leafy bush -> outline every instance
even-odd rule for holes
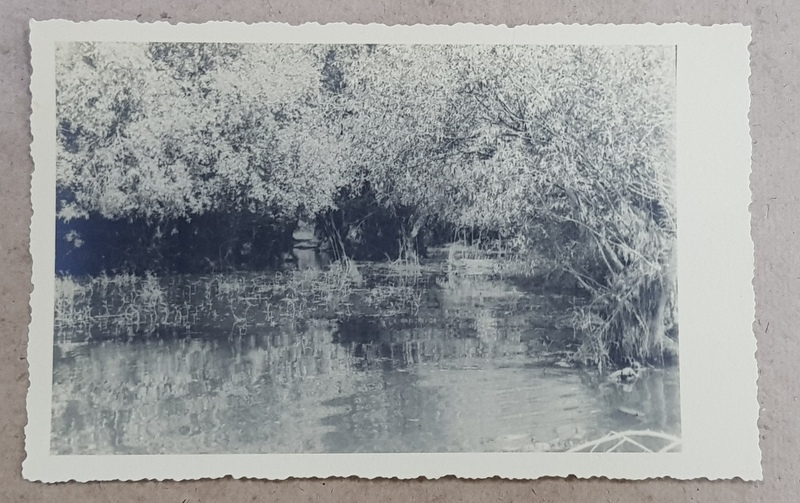
[[[497,248],[546,262],[585,291],[592,302],[574,317],[586,340],[579,359],[598,366],[629,361],[662,361],[674,356],[675,310],[675,52],[667,46],[330,45],[134,43],[61,43],[57,49],[57,177],[59,229],[58,268],[71,273],[97,274],[102,271],[217,271],[275,267],[291,247],[291,233],[298,220],[315,221],[348,274],[353,274],[350,259],[416,261],[429,243],[439,243],[463,230],[504,243]]]

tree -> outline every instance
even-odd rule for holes
[[[399,238],[400,255],[410,255],[413,249],[412,242],[423,228],[437,221],[455,222],[463,208],[461,185],[464,173],[458,168],[473,133],[475,116],[473,103],[460,101],[459,91],[469,51],[455,46],[414,46],[386,45],[382,46],[340,46],[333,48],[328,63],[337,65],[336,74],[341,83],[337,87],[337,102],[343,135],[348,138],[349,153],[355,176],[352,183],[356,193],[360,187],[368,187],[379,206],[390,209],[401,224],[402,232]]]
[[[67,219],[83,216],[93,210],[106,217],[136,216],[151,219],[181,217],[213,211],[247,211],[289,218],[302,208],[312,213],[330,205],[345,164],[339,161],[344,152],[332,138],[332,124],[323,118],[319,98],[319,57],[299,46],[285,45],[273,47],[215,44],[136,44],[78,43],[59,46],[58,97],[59,138],[58,183],[61,190],[60,217]]]
[[[588,334],[584,359],[594,362],[655,359],[672,354],[670,333],[675,323],[674,52],[664,47],[586,46],[193,44],[69,43],[57,47],[58,181],[59,217],[65,221],[95,213],[105,218],[138,218],[152,222],[215,213],[264,217],[290,226],[299,219],[329,221],[335,212],[341,221],[330,228],[341,246],[343,234],[358,233],[377,215],[391,221],[399,255],[412,257],[417,234],[438,224],[491,230],[514,238],[523,250],[547,258],[588,293],[591,304],[576,315],[575,324]],[[246,218],[247,225],[258,225],[259,219]]]
[[[488,68],[468,91],[484,107],[486,118],[498,133],[492,145],[501,145],[502,166],[521,168],[516,187],[504,187],[502,197],[476,201],[478,207],[492,200],[501,200],[507,220],[517,222],[539,251],[550,256],[591,295],[591,304],[579,314],[576,324],[591,335],[586,357],[599,365],[611,360],[648,360],[674,356],[674,342],[665,335],[675,322],[675,247],[676,225],[674,199],[674,53],[663,47],[568,47],[544,48],[532,57],[522,49],[511,47],[498,52],[499,64]]]

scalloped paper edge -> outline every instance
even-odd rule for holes
[[[750,28],[742,25],[701,26],[684,24],[495,26],[468,24],[442,25],[308,24],[213,22],[201,24],[107,20],[82,22],[30,21],[33,156],[31,243],[33,270],[28,351],[30,382],[27,401],[26,454],[22,469],[25,479],[46,482],[117,480],[191,480],[223,477],[268,479],[349,477],[406,479],[454,476],[465,479],[567,477],[637,480],[654,478],[762,480],[758,425],[756,342],[754,334],[753,245],[750,235],[750,206],[749,59]],[[330,454],[93,456],[58,456],[50,454],[50,405],[52,378],[55,239],[55,102],[54,43],[74,40],[338,43],[645,44],[675,44],[678,56],[678,247],[681,330],[681,401],[683,452],[664,454],[585,453]]]

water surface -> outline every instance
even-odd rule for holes
[[[56,343],[54,365],[52,452],[61,454],[376,452],[461,452],[562,450],[613,431],[647,429],[680,435],[678,369],[647,370],[637,382],[623,386],[612,383],[596,372],[560,367],[548,350],[552,340],[572,337],[571,330],[558,325],[573,299],[557,294],[523,292],[511,282],[490,273],[478,262],[456,271],[438,263],[411,277],[387,266],[361,266],[362,283],[334,314],[280,319],[231,328],[230,319],[220,315],[218,324],[206,320],[181,336],[121,337]]]

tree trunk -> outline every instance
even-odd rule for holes
[[[399,247],[399,259],[406,260],[416,261],[418,257],[415,245],[415,241],[426,220],[426,216],[412,216],[401,225],[401,233]]]
[[[651,324],[651,340],[662,359],[678,359],[678,347],[676,342],[666,336],[667,328],[665,318],[667,314],[666,309],[671,297],[676,284],[677,274],[675,249],[670,252],[670,261],[666,265],[660,280],[660,293],[655,314]]]

